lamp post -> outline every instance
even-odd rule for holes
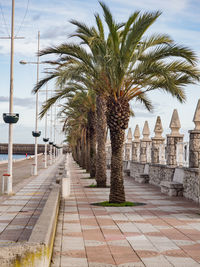
[[[44,168],[47,168],[47,143],[49,140],[49,138],[47,138],[47,113],[46,111],[45,118],[45,138],[43,138],[43,140],[45,143],[45,157],[44,164]],[[47,103],[48,95],[47,84],[46,86],[46,101]]]
[[[52,134],[53,120],[53,112],[52,107],[51,105],[50,112],[50,143],[49,141],[50,149],[50,153],[49,151],[50,157],[50,164],[51,166],[53,162],[52,157],[52,151],[53,153],[52,149],[53,147]],[[52,90],[51,92],[51,98],[52,96]]]
[[[35,131],[32,132],[33,137],[35,137],[35,153],[34,168],[33,175],[37,175],[38,171],[38,140],[37,138],[41,135],[41,131],[38,131],[38,90],[36,93],[36,100],[35,117]],[[40,33],[38,30],[38,46],[37,53],[38,51],[37,58],[37,62],[27,62],[22,60],[21,59],[20,64],[37,64],[37,85],[39,81],[39,64],[40,64],[39,60],[39,56],[40,40]]]
[[[56,157],[56,104],[54,107],[54,143],[53,156],[53,160],[55,163]]]
[[[38,148],[38,139],[36,139],[40,136],[41,132],[38,132],[38,92],[37,90],[36,97],[36,106],[35,123],[35,132],[33,132],[33,136],[35,137],[35,161],[34,164],[35,162],[34,169],[34,175],[37,175],[38,165],[38,158],[37,156],[38,152],[37,154]],[[37,63],[37,85],[39,81],[39,55],[40,39],[40,33],[38,30],[38,46]],[[35,133],[35,136],[34,135]]]
[[[18,37],[14,36],[14,25],[15,5],[15,0],[12,0],[12,6],[11,25],[11,36],[7,37],[0,37],[0,39],[10,39],[11,41],[10,63],[10,88],[9,107],[9,113],[4,113],[3,115],[3,119],[5,123],[9,123],[9,131],[8,136],[9,134],[8,141],[8,173],[5,175],[8,177],[7,182],[7,194],[12,194],[12,178],[13,152],[13,126],[12,124],[17,122],[19,118],[19,114],[13,113],[13,79],[14,59],[14,39],[23,39],[23,37]]]
[[[13,73],[14,49],[14,18],[15,2],[16,1],[12,0],[12,13],[11,32],[11,50],[10,69],[10,94],[9,109],[9,113],[12,114],[13,112]],[[7,185],[7,193],[10,194],[12,193],[12,168],[13,162],[12,164],[13,158],[13,127],[12,123],[9,123],[9,135],[8,154],[8,174],[11,176],[8,176]]]

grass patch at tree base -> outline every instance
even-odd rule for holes
[[[110,188],[110,186],[105,186],[97,187],[97,185],[95,184],[90,184],[92,185],[84,186],[86,188]]]
[[[146,203],[134,202],[130,202],[128,201],[120,203],[110,203],[109,201],[105,201],[103,202],[95,203],[91,203],[91,205],[99,206],[108,207],[124,207],[137,206],[146,205]]]

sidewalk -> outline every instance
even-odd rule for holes
[[[15,195],[6,198],[6,200],[0,202],[0,247],[4,247],[14,245],[19,242],[28,240],[31,234],[32,230],[38,219],[42,211],[50,192],[50,187],[52,183],[55,179],[56,167],[63,158],[63,157],[54,164],[46,169],[40,170],[38,176],[27,179],[25,186],[20,189]],[[3,199],[3,197],[0,198]]]
[[[24,186],[24,182],[25,184],[31,176],[31,170],[32,166],[34,163],[34,158],[30,158],[32,159],[26,159],[21,161],[17,161],[13,163],[13,184],[14,190],[17,190]],[[2,181],[2,175],[5,173],[7,173],[8,163],[2,163],[4,164],[0,164],[0,189],[1,189]],[[44,156],[42,155],[38,155],[38,169],[39,171],[44,168]],[[0,202],[2,197],[1,193],[1,190],[0,191]]]
[[[109,189],[85,188],[95,180],[81,179],[89,176],[73,162],[72,158],[68,154],[68,173],[71,179],[71,196],[67,199],[62,201],[59,216],[51,267],[109,267],[116,266],[121,267],[144,266],[154,267],[161,266],[183,266],[187,267],[194,266],[200,266],[200,218],[198,206],[194,203],[180,197],[176,198],[172,198],[160,193],[160,189],[147,184],[142,185],[135,182],[129,176],[125,180],[125,188],[127,201],[147,203],[143,206],[117,208],[115,207],[99,207],[90,205],[90,203],[108,200]]]

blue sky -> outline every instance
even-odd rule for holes
[[[36,61],[37,39],[37,33],[39,29],[41,33],[41,48],[66,42],[73,41],[67,37],[75,30],[68,20],[75,19],[91,25],[95,22],[93,14],[98,11],[101,15],[101,10],[98,1],[94,0],[50,0],[29,0],[28,11],[24,23],[20,27],[26,10],[28,0],[15,0],[15,34],[26,38],[22,40],[19,39],[15,41],[14,86],[14,112],[20,113],[20,119],[17,125],[14,126],[14,143],[31,143],[35,142],[30,132],[34,129],[35,117],[35,98],[31,91],[36,81],[36,65],[20,65],[19,61],[23,59],[27,61]],[[138,1],[128,0],[105,0],[104,2],[110,7],[117,21],[122,21],[128,18],[131,13],[137,10],[145,11],[162,10],[162,15],[152,27],[149,33],[167,33],[178,43],[188,46],[194,50],[200,58],[200,0],[170,0],[166,1],[154,0],[142,0]],[[137,122],[141,131],[145,120],[148,120],[151,131],[153,130],[157,115],[160,115],[166,133],[170,133],[168,128],[173,109],[177,107],[182,127],[181,132],[186,134],[187,140],[187,131],[195,127],[192,121],[197,101],[200,97],[200,84],[186,87],[187,100],[186,104],[181,105],[174,99],[167,95],[160,92],[153,92],[150,97],[155,105],[154,113],[147,113],[140,104],[133,107],[137,117],[131,119],[130,124],[133,130]],[[0,39],[0,142],[7,142],[8,126],[3,122],[2,113],[8,112],[9,80],[10,58],[10,41]],[[3,12],[3,16],[0,8],[0,37],[6,37],[10,32],[11,0],[0,0],[0,2]],[[44,123],[42,120],[39,124],[39,128],[44,131]],[[40,93],[40,103],[45,99],[44,94]],[[40,70],[40,77],[44,76],[42,64]],[[55,84],[49,83],[49,89],[53,89]],[[42,142],[41,138],[38,142]]]

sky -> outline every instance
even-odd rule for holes
[[[75,27],[69,23],[72,18],[90,25],[94,25],[94,14],[97,12],[102,14],[98,1],[94,0],[22,0],[15,0],[15,37],[24,37],[24,39],[15,39],[14,50],[14,112],[19,113],[20,117],[19,122],[14,127],[14,143],[35,143],[31,133],[35,126],[35,97],[31,92],[36,82],[36,64],[29,64],[23,65],[19,64],[20,59],[29,62],[36,62],[37,42],[37,35],[39,30],[41,35],[40,44],[40,49],[66,42],[73,42],[73,39],[68,36],[75,31]],[[111,10],[116,20],[120,22],[128,19],[129,15],[137,10],[146,11],[155,11],[159,10],[163,13],[147,33],[155,33],[163,33],[168,34],[174,39],[176,43],[187,46],[194,50],[200,59],[200,0],[170,0],[166,1],[154,0],[104,0]],[[188,131],[194,128],[193,118],[198,99],[200,98],[200,84],[187,86],[185,89],[188,101],[184,104],[180,104],[170,96],[162,92],[153,92],[149,96],[154,106],[154,112],[150,113],[144,110],[143,106],[136,103],[133,107],[136,116],[130,120],[129,126],[134,130],[136,124],[138,124],[141,133],[145,120],[148,121],[151,132],[151,136],[154,136],[153,131],[157,115],[161,117],[164,130],[163,136],[170,132],[169,127],[171,117],[174,109],[178,110],[181,126],[180,132],[185,134],[185,140],[188,140]],[[11,12],[11,0],[0,0],[0,139],[0,143],[8,143],[8,125],[3,122],[2,114],[8,112],[9,108],[10,56],[10,40],[1,38],[10,36]],[[58,143],[62,141],[63,137],[61,133],[61,124],[57,121],[56,140]],[[38,141],[42,144],[42,137],[44,137],[44,120],[39,121],[39,129],[43,132]],[[45,99],[45,92],[39,93],[39,106]],[[40,78],[44,77],[45,65],[40,64]],[[54,82],[48,83],[48,90],[54,90]],[[40,60],[48,60],[48,56]],[[49,131],[50,127],[48,127],[48,135],[50,135]]]

